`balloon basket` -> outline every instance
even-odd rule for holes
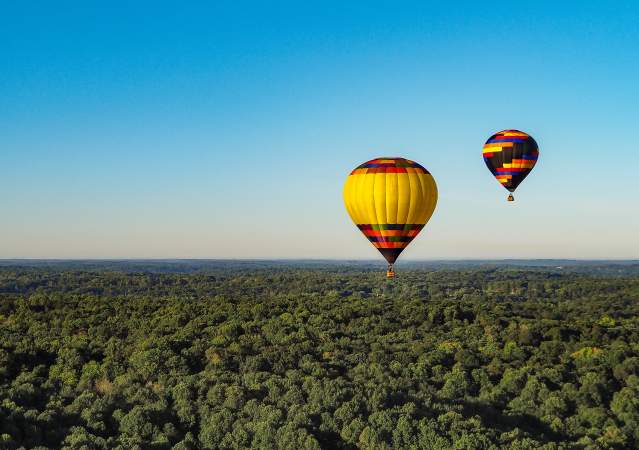
[[[514,196],[511,194],[509,194],[508,198],[507,196],[507,201],[509,202],[513,202],[514,200]]]
[[[392,279],[395,277],[395,273],[392,265],[389,265],[388,269],[387,270],[386,275],[387,279]]]

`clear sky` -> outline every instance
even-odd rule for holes
[[[639,2],[317,2],[137,2],[47,1],[15,2],[0,0],[0,258],[204,257],[217,258],[381,258],[349,220],[340,195],[347,173],[360,163],[377,156],[403,156],[417,161],[432,171],[440,191],[439,204],[428,226],[403,254],[404,259],[522,257],[639,258]],[[517,190],[515,204],[505,202],[506,192],[491,176],[480,157],[483,143],[493,132],[512,127],[531,133],[539,143],[541,155],[536,168]]]

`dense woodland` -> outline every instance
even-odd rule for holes
[[[232,265],[108,264],[35,264],[30,267],[6,263],[0,269],[0,448],[139,449],[578,449],[639,448],[639,271],[636,265],[580,265],[576,267],[491,265],[399,267],[399,278],[388,283],[379,267],[361,265],[236,263]]]

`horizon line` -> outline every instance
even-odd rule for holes
[[[0,262],[24,261],[79,262],[110,261],[108,262],[127,261],[153,262],[156,261],[173,261],[177,262],[184,261],[229,261],[240,262],[244,261],[249,262],[253,261],[274,262],[314,261],[319,262],[331,261],[350,262],[369,262],[386,264],[385,262],[377,259],[365,258],[306,258],[302,257],[292,258],[267,258],[259,257],[251,258],[243,257],[239,258],[191,257],[72,257],[68,258],[48,257],[16,257],[12,258],[0,258]],[[515,257],[502,258],[496,257],[493,258],[489,257],[452,257],[448,258],[443,258],[403,259],[397,263],[414,262],[440,262],[444,261],[459,262],[472,261],[476,262],[489,261],[578,261],[582,262],[597,261],[639,262],[639,257],[635,258],[616,257],[600,258],[576,257],[541,257],[537,258]]]

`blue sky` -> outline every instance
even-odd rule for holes
[[[310,3],[180,2],[12,2],[0,0],[0,257],[46,257],[379,258],[375,250],[351,223],[340,199],[343,183],[351,168],[375,156],[396,155],[416,160],[433,172],[441,195],[432,221],[404,254],[405,259],[522,257],[639,258],[639,146],[634,135],[639,128],[639,4],[635,2],[519,2],[515,9],[510,2],[405,2]],[[480,156],[483,143],[494,131],[514,127],[532,134],[540,145],[540,162],[518,189],[514,205],[505,202],[506,191],[491,177]]]

